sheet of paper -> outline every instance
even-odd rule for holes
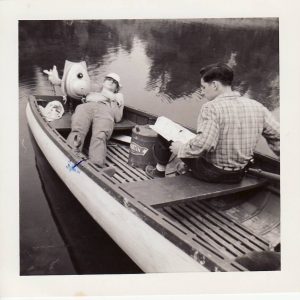
[[[154,125],[150,125],[151,128],[166,139],[166,140],[171,141],[179,141],[185,143],[196,136],[196,135],[187,129],[182,126],[163,116],[162,116],[160,117],[159,117]]]

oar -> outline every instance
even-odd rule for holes
[[[249,168],[248,171],[248,173],[256,176],[266,178],[272,180],[280,181],[280,175],[273,173],[265,171],[264,171],[260,169]]]

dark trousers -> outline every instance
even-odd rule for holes
[[[240,170],[236,171],[229,171],[218,168],[209,162],[203,157],[199,156],[201,157],[195,158],[182,158],[181,160],[191,169],[193,176],[199,179],[204,181],[217,183],[221,182],[226,183],[237,183],[241,181],[245,173],[245,169]],[[154,147],[154,156],[157,162],[162,165],[167,165],[172,153],[169,149],[171,143],[159,135]]]

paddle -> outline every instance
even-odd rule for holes
[[[280,181],[280,175],[273,173],[265,171],[264,171],[260,169],[249,168],[248,171],[248,173],[256,176],[266,178],[272,180]]]

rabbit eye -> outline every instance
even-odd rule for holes
[[[83,78],[83,74],[82,73],[78,73],[77,76],[79,79]]]

